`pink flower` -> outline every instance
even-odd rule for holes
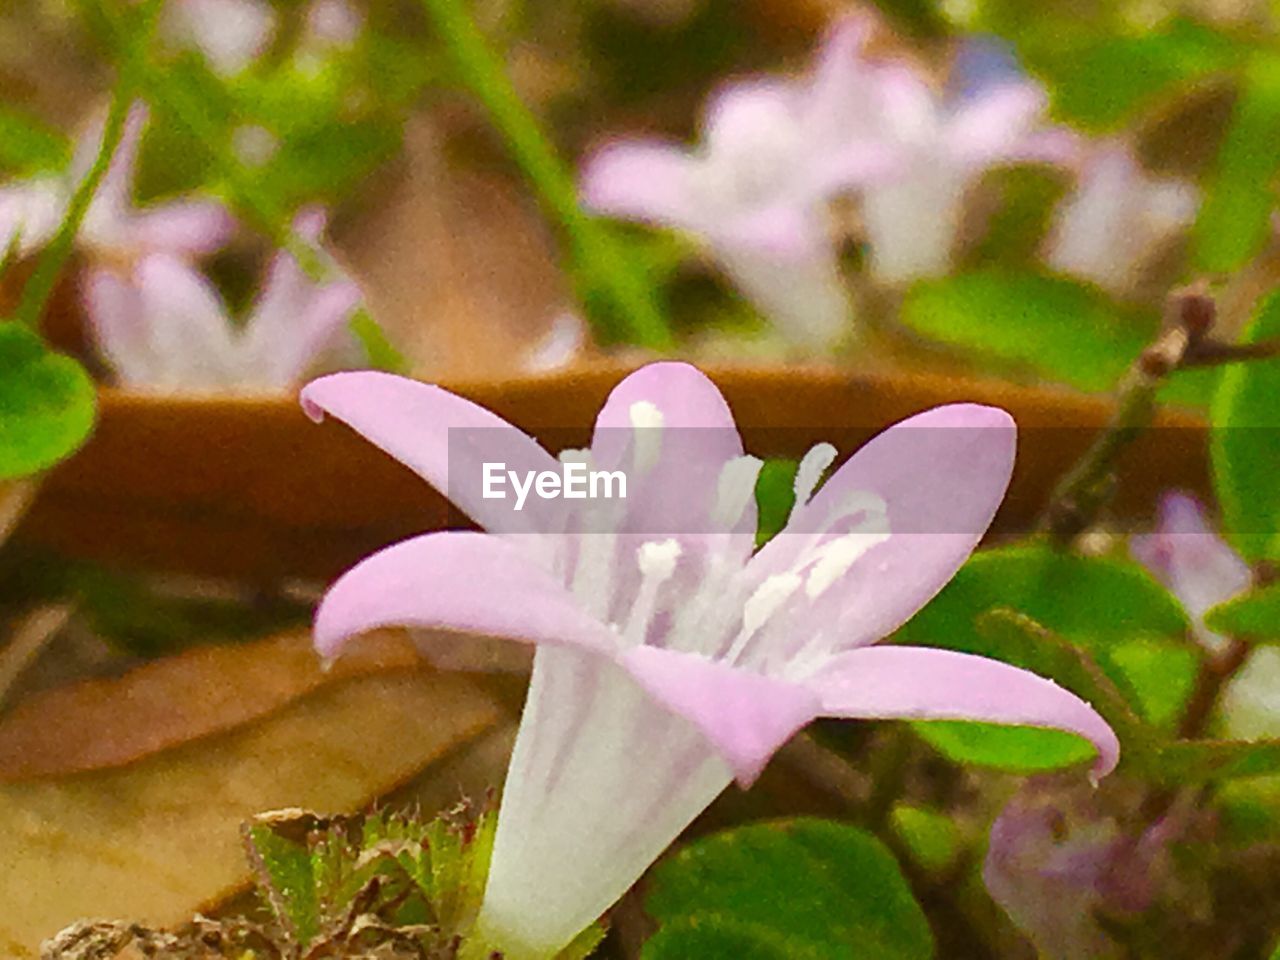
[[[317,285],[305,275],[293,257],[281,251],[275,257],[259,296],[244,324],[233,321],[215,289],[199,271],[171,255],[157,253],[142,257],[126,280],[108,268],[94,268],[86,277],[85,299],[94,341],[122,385],[166,392],[256,390],[283,390],[297,383],[335,341],[361,298],[357,287],[345,278]],[[307,240],[318,241],[324,226],[324,215],[316,210],[299,217],[295,227]]]
[[[1148,826],[1134,823],[1098,792],[1056,788],[1044,782],[1029,781],[1006,806],[993,824],[982,876],[988,891],[1036,946],[1043,960],[1115,960],[1128,955],[1105,933],[1098,914],[1131,915],[1146,910],[1173,872],[1169,845],[1185,826],[1187,810],[1181,809]]]
[[[705,111],[703,147],[694,153],[672,143],[648,140],[615,141],[588,158],[581,183],[585,204],[602,214],[681,229],[699,237],[747,297],[796,340],[825,345],[848,327],[851,312],[839,274],[826,205],[833,197],[885,171],[890,159],[876,141],[875,67],[863,58],[862,49],[869,33],[869,21],[849,18],[835,27],[819,55],[813,75],[805,82],[760,77],[724,88]]]
[[[277,18],[271,4],[262,0],[175,0],[166,7],[163,25],[166,34],[179,43],[198,49],[205,57],[213,69],[224,75],[234,75],[244,70],[265,51],[275,31]]]
[[[1135,559],[1146,567],[1182,604],[1192,621],[1197,638],[1209,653],[1216,656],[1226,652],[1228,640],[1206,628],[1203,619],[1208,610],[1245,591],[1251,585],[1252,575],[1248,565],[1209,525],[1202,504],[1185,493],[1171,492],[1162,497],[1154,533],[1131,537],[1130,549]]]
[[[136,103],[129,112],[122,140],[81,226],[77,242],[93,257],[119,262],[154,252],[186,257],[205,254],[222,246],[235,226],[229,214],[221,205],[211,201],[171,201],[138,211],[133,205],[133,181],[139,145],[148,120],[146,107]],[[99,119],[78,145],[69,170],[63,175],[46,175],[0,188],[0,247],[5,249],[18,237],[20,255],[26,255],[44,246],[55,235],[76,187],[93,165],[101,144],[103,123]]]
[[[1101,144],[1082,164],[1078,188],[1058,212],[1045,254],[1047,263],[1056,270],[1082,278],[1116,294],[1131,289],[1139,272],[1159,245],[1193,221],[1198,203],[1197,190],[1190,184],[1177,179],[1148,177],[1126,146],[1116,141]]]
[[[917,72],[906,67],[883,71],[879,82],[885,107],[881,119],[883,140],[895,157],[894,175],[864,188],[862,211],[870,252],[870,271],[881,283],[896,284],[949,272],[961,222],[966,194],[986,170],[1002,164],[1029,162],[1058,162],[1071,157],[1075,142],[1063,131],[1045,129],[1042,121],[1048,98],[1032,81],[1006,80],[990,84],[956,102],[945,99]]]
[[[666,847],[734,778],[749,785],[779,746],[814,717],[973,719],[1066,729],[1090,738],[1098,748],[1096,775],[1112,769],[1120,749],[1112,731],[1087,704],[1054,683],[1004,663],[946,650],[872,645],[906,621],[948,581],[978,543],[1004,494],[1014,460],[1015,426],[1004,411],[965,403],[933,409],[890,428],[855,454],[814,494],[836,451],[822,444],[805,457],[797,477],[797,504],[783,533],[754,552],[756,459],[745,455],[732,415],[716,387],[691,365],[658,362],[633,373],[615,388],[599,414],[591,448],[554,457],[504,420],[438,387],[376,372],[334,374],[307,385],[301,399],[311,416],[334,415],[417,472],[491,533],[438,532],[395,544],[364,560],[333,585],[316,614],[315,643],[327,658],[362,631],[392,623],[514,639],[537,644],[532,681],[503,798],[492,864],[479,924],[488,944],[513,960],[551,956],[613,903]],[[626,498],[527,499],[519,510],[510,499],[485,496],[486,465],[498,462],[518,475],[578,465],[627,477]]]

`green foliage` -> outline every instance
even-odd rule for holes
[[[1226,271],[1238,269],[1261,250],[1270,235],[1271,216],[1277,201],[1275,181],[1280,172],[1280,56],[1256,56],[1245,72],[1242,86],[1193,235],[1194,260],[1199,270]]]
[[[1280,485],[1277,481],[1276,465],[1280,463],[1280,362],[1272,361],[1235,364],[1225,371],[1211,408],[1211,449],[1214,483],[1228,537],[1249,561],[1280,557]],[[1248,343],[1280,337],[1280,293],[1273,293],[1263,304],[1242,338]]]
[[[409,369],[408,361],[390,341],[382,329],[371,316],[367,309],[361,308],[353,316],[349,323],[350,330],[360,343],[365,352],[370,368],[394,373],[407,374]]]
[[[892,855],[877,838],[852,826],[809,818],[744,826],[693,843],[653,870],[647,910],[660,925],[660,933],[645,947],[644,960],[667,960],[678,957],[820,958],[827,960],[925,960],[934,954],[930,930]]]
[[[1150,313],[1121,310],[1100,293],[1078,282],[1035,272],[990,268],[922,282],[910,289],[901,307],[901,322],[924,337],[1089,390],[1099,391],[1111,388],[1154,333],[1158,319]]]
[[[785,525],[795,501],[794,481],[799,461],[788,459],[770,459],[764,463],[757,478],[755,493],[757,505],[757,546],[761,546],[782,530]]]
[[[1081,557],[1036,543],[976,553],[942,592],[897,634],[901,642],[963,651],[993,657],[1054,679],[1093,704],[1126,743],[1143,737],[1137,717],[1167,728],[1173,726],[1194,684],[1199,656],[1186,640],[1186,617],[1169,594],[1135,565],[1121,560]],[[1060,732],[957,723],[920,722],[913,725],[922,736],[952,760],[1027,772],[1069,766],[1091,756],[1093,750],[1076,737]],[[1014,624],[982,615],[1004,608],[1026,615],[1036,624]]]
[[[1236,741],[1195,740],[1169,744],[1160,751],[1156,772],[1159,779],[1170,785],[1185,785],[1211,781],[1221,781],[1272,776],[1280,773],[1280,740]]]
[[[70,160],[71,146],[66,136],[35,118],[8,106],[0,105],[0,172],[17,176],[27,175],[41,171],[54,171],[63,169]]]
[[[968,259],[973,267],[1000,265],[1007,267],[1032,269],[1039,256],[1042,239],[1046,235],[1053,212],[1066,191],[1068,178],[1063,172],[1046,167],[1021,166],[989,170],[983,180],[1001,196],[1000,205],[992,217],[982,238]]]
[[[1250,592],[1209,610],[1205,617],[1206,626],[1216,632],[1259,640],[1280,640],[1280,584],[1274,584]]]
[[[729,920],[694,918],[678,920],[661,928],[645,945],[641,954],[642,960],[689,960],[696,957],[700,960],[823,960],[826,955],[806,944],[797,944],[766,928],[746,927]]]
[[[140,160],[139,192],[143,200],[202,188],[225,194],[238,204],[248,203],[278,221],[304,203],[340,201],[400,147],[402,122],[409,108],[436,71],[422,44],[368,29],[353,48],[336,50],[321,59],[292,56],[262,58],[246,71],[230,78],[217,75],[198,53],[187,51],[152,72],[150,84],[162,83],[167,94],[156,98],[157,118],[144,142]],[[237,139],[249,130],[270,144],[262,157],[238,157]],[[252,170],[253,197],[242,196],[249,180],[228,176],[229,159]],[[174,111],[177,104],[198,105],[201,113],[198,131]]]
[[[93,384],[84,368],[69,357],[50,351],[36,334],[16,322],[0,322],[0,480],[30,475],[50,467],[79,448],[91,431],[95,416],[96,396]]]
[[[431,958],[494,957],[488,946],[474,939],[473,929],[481,904],[490,862],[496,819],[489,811],[474,815],[462,809],[425,823],[411,816],[383,813],[352,817],[320,817],[296,809],[261,816],[243,827],[244,842],[261,894],[284,938],[287,955],[330,955],[329,948],[353,951],[333,954],[339,956],[367,955],[355,950],[358,940],[372,953],[377,946],[411,946],[413,955]],[[587,929],[553,960],[585,960],[603,938],[599,925]]]
[[[1158,30],[1130,36],[1100,31],[1076,44],[1056,44],[1049,40],[1028,50],[1028,64],[1048,82],[1054,113],[1060,119],[1080,128],[1099,132],[1117,130],[1143,112],[1162,105],[1188,91],[1194,83],[1214,73],[1230,69],[1238,62],[1239,50],[1235,43],[1201,24],[1178,18]]]
[[[65,574],[63,586],[76,594],[79,612],[100,636],[130,654],[155,657],[200,644],[245,641],[261,637],[267,631],[306,624],[311,611],[306,605],[276,598],[247,605],[244,597],[185,596],[159,590],[142,578],[126,576],[90,565],[57,568]]]
[[[942,872],[953,864],[961,849],[961,840],[955,825],[949,816],[942,812],[928,808],[900,803],[893,807],[890,816],[890,826],[917,863],[926,870],[936,873]]]

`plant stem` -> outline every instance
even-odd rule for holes
[[[15,313],[15,319],[33,330],[37,329],[57,280],[72,252],[76,236],[123,137],[136,81],[135,57],[130,56],[120,64],[120,74],[104,126],[99,150],[89,171],[76,187],[56,234],[43,252],[31,277],[24,287],[21,299]],[[144,36],[135,41],[137,46],[145,46],[159,6],[158,0],[150,0],[142,13],[144,20]]]
[[[1041,526],[1056,543],[1067,544],[1092,524],[1113,493],[1115,468],[1119,457],[1153,420],[1157,405],[1157,394],[1170,374],[1182,367],[1186,358],[1203,340],[1214,320],[1214,303],[1200,286],[1173,292],[1167,302],[1165,323],[1157,339],[1144,350],[1121,381],[1117,409],[1109,425],[1056,487],[1041,521]]]
[[[205,149],[230,190],[232,204],[240,215],[269,237],[272,243],[292,256],[306,275],[317,283],[326,282],[339,273],[338,267],[326,253],[297,234],[283,211],[259,190],[252,177],[224,143],[224,138],[203,107],[182,85],[171,82],[164,70],[148,62],[145,52],[106,0],[79,0],[80,5],[101,26],[118,59],[130,63],[138,87],[148,100],[164,107]],[[376,367],[404,372],[408,365],[370,314],[362,310],[357,312],[350,325],[352,332],[365,348],[370,360]]]
[[[511,153],[536,192],[545,211],[560,227],[581,280],[592,280],[609,301],[629,339],[641,345],[660,350],[671,348],[671,335],[644,274],[629,261],[610,229],[585,213],[578,202],[574,178],[559,157],[554,146],[520,98],[503,65],[463,6],[464,0],[421,0],[424,10],[441,35],[464,82],[487,110],[490,120],[504,138]]]

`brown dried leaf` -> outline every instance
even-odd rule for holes
[[[373,672],[417,667],[420,661],[406,636],[388,631],[366,637],[325,673],[305,631],[298,630],[252,644],[203,647],[145,665],[118,678],[91,680],[35,695],[17,704],[0,722],[0,782],[57,777],[73,773],[120,766],[165,749],[236,727],[267,715],[329,683]]]
[[[360,808],[451,751],[481,736],[498,722],[502,712],[490,697],[466,678],[422,671],[400,671],[356,678],[331,685],[254,724],[155,755],[130,766],[61,779],[0,785],[0,957],[34,957],[42,939],[85,917],[123,918],[158,927],[172,926],[243,888],[248,878],[238,827],[250,815],[290,805],[332,813]]]

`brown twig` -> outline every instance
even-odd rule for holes
[[[1171,293],[1166,306],[1165,321],[1157,339],[1141,353],[1121,382],[1117,410],[1110,423],[1076,465],[1059,483],[1042,518],[1041,527],[1058,543],[1067,544],[1089,527],[1112,496],[1115,470],[1119,457],[1154,418],[1158,391],[1170,374],[1182,366],[1187,355],[1203,342],[1214,322],[1215,306],[1203,282]]]

